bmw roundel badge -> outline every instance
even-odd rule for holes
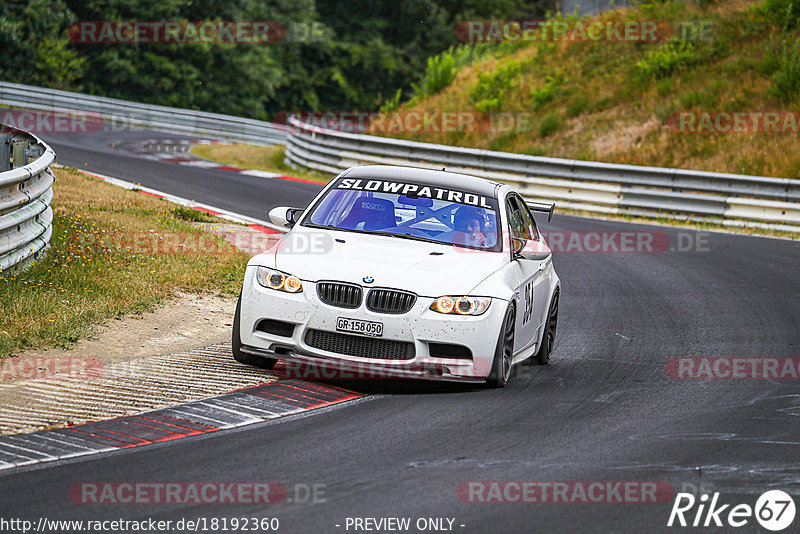
[[[367,276],[363,277],[363,282],[369,284],[373,282],[374,282],[374,278],[370,276]]]

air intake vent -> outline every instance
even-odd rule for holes
[[[259,322],[256,328],[256,330],[279,336],[290,338],[293,334],[295,326],[296,325],[282,321],[269,319],[264,319]]]
[[[381,339],[311,329],[306,334],[305,341],[310,347],[329,352],[357,357],[390,360],[406,360],[414,358],[415,352],[413,343]]]
[[[468,360],[472,360],[472,354],[469,348],[465,346],[454,344],[428,342],[430,357]]]
[[[362,291],[361,287],[355,285],[335,282],[318,282],[316,285],[318,295],[321,301],[329,305],[344,308],[352,309],[357,308],[361,305],[362,297]]]
[[[412,308],[416,301],[416,295],[407,292],[385,289],[373,289],[369,291],[367,298],[367,308],[372,311],[379,313],[392,314],[402,314],[407,312]]]

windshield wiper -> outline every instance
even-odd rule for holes
[[[409,233],[399,233],[383,231],[367,231],[363,233],[366,233],[372,235],[388,236],[395,237],[425,242],[443,245],[449,244],[444,242],[432,239],[414,235]]]

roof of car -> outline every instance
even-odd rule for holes
[[[502,183],[469,175],[450,172],[399,166],[379,165],[363,165],[350,168],[344,172],[340,177],[391,180],[404,180],[415,183],[421,183],[435,187],[448,188],[455,188],[486,196],[495,196],[497,189]]]

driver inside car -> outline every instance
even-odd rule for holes
[[[487,247],[487,240],[484,231],[484,215],[482,210],[468,206],[462,206],[455,212],[454,219],[454,227],[455,231],[464,234],[464,245],[483,247]]]

